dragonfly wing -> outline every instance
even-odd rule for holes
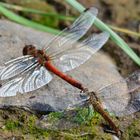
[[[6,65],[1,69],[0,74],[0,80],[6,80],[10,78],[12,78],[20,74],[27,69],[34,65],[37,61],[34,57],[28,56],[21,56],[23,57],[19,57],[10,61],[4,64]]]
[[[8,82],[4,83],[0,89],[0,97],[3,97],[14,96],[18,93],[24,93],[32,91],[37,89],[43,86],[51,81],[52,77],[50,73],[42,66],[43,67],[36,68],[31,70],[30,72],[26,73],[19,77],[13,79]]]
[[[137,71],[132,74],[125,79],[123,79],[120,81],[103,88],[98,91],[97,90],[97,95],[103,104],[106,109],[110,112],[114,113],[118,116],[122,116],[127,114],[127,115],[135,112],[140,110],[140,71]]]
[[[98,11],[96,8],[92,7],[90,8],[86,11],[82,13],[80,17],[77,19],[76,20],[70,27],[66,28],[55,37],[47,44],[45,45],[46,47],[46,51],[49,56],[53,56],[61,52],[62,51],[66,50],[70,48],[71,48],[71,44],[72,44],[78,40],[86,33],[93,23],[97,15]]]
[[[134,113],[138,111],[140,111],[140,90],[136,91],[134,91],[136,92],[131,94],[131,99],[128,104],[129,105],[125,108],[126,109],[121,112],[119,112],[119,116],[129,115],[130,114]]]
[[[82,43],[77,45],[76,43],[73,47],[74,48],[72,48],[66,52],[64,52],[59,56],[55,59],[53,61],[56,66],[57,64],[57,66],[61,71],[65,72],[73,69],[77,67],[85,62],[96,52],[105,44],[109,37],[109,34],[106,32],[105,32],[98,34],[94,34],[89,37],[82,42]]]
[[[31,72],[27,75],[23,81],[19,90],[20,93],[24,93],[35,90],[45,85],[51,81],[52,79],[52,77],[50,73],[42,66],[41,67],[36,69],[32,72]]]
[[[21,77],[11,80],[0,87],[0,97],[4,97],[15,96],[16,95],[21,84],[22,78],[23,77]]]
[[[130,92],[136,91],[136,90],[140,88],[140,70],[138,70],[136,71],[127,77],[125,80],[127,84],[129,91]]]
[[[128,93],[131,98],[130,99],[128,103],[128,105],[123,112],[118,113],[121,115],[125,114],[123,115],[127,114],[125,115],[131,114],[135,112],[140,111],[140,71],[137,71],[133,73],[125,79],[126,83],[127,83],[128,91],[129,91]]]
[[[103,45],[107,42],[110,36],[111,35],[107,32],[103,32],[99,34],[94,34],[89,37],[86,39],[81,43],[82,46],[80,47],[88,46],[92,48],[92,52],[95,53],[99,50],[100,50]]]

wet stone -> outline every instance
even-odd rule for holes
[[[60,111],[67,108],[68,107],[73,104],[79,103],[86,98],[82,96],[81,95],[80,91],[53,74],[53,78],[51,82],[43,87],[35,91],[29,93],[21,94],[16,95],[18,96],[12,97],[0,98],[0,108],[9,107],[19,107],[24,108],[35,111],[36,112],[41,112],[46,113],[52,111]],[[1,67],[5,62],[22,55],[22,50],[25,45],[27,45],[31,44],[37,46],[37,48],[41,48],[43,44],[48,42],[53,36],[53,35],[46,33],[41,32],[22,26],[5,20],[1,20],[0,23],[0,63]],[[106,54],[100,51],[94,55],[93,55],[91,59],[89,60],[84,64],[73,70],[69,72],[66,73],[79,81],[88,88],[95,91],[100,88],[117,81],[121,79],[122,78],[118,72],[116,67],[114,63],[110,57]]]

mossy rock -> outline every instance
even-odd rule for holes
[[[102,129],[99,125],[103,120],[98,113],[91,121],[92,124],[88,123],[87,125],[79,125],[79,127],[63,131],[64,130],[58,131],[48,130],[42,129],[36,125],[36,123],[39,119],[37,116],[27,111],[16,108],[12,108],[10,109],[4,110],[0,110],[0,114],[1,114],[0,120],[1,124],[0,123],[1,128],[0,130],[1,138],[2,140],[5,139],[10,139],[14,138],[20,140],[46,140],[50,139],[61,140],[59,139],[66,140],[75,140],[73,139],[82,140],[87,140],[92,139],[92,140],[96,139],[101,140],[112,140],[112,135],[105,133],[104,133]],[[49,116],[53,116],[53,119],[58,118],[61,116],[57,114],[59,113],[53,113]],[[92,122],[96,122],[97,123],[92,123]]]
[[[8,139],[15,137],[15,139],[20,139],[18,140],[27,139],[25,140],[30,139],[43,139],[45,140],[48,136],[48,132],[37,127],[36,124],[36,120],[39,119],[35,115],[28,112],[27,111],[16,108],[11,108],[13,109],[1,110],[0,111],[1,116],[0,119],[1,122],[0,127],[1,125],[0,133],[2,138],[4,139],[4,138]]]

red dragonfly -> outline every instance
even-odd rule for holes
[[[64,73],[73,69],[84,63],[86,61],[97,51],[105,44],[109,37],[109,33],[105,32],[98,34],[94,34],[89,37],[83,41],[82,40],[81,44],[76,43],[80,38],[84,36],[93,23],[96,18],[98,11],[96,8],[91,7],[83,12],[70,27],[64,29],[60,34],[56,36],[49,42],[42,47],[42,50],[37,49],[32,45],[28,45],[24,47],[23,52],[23,56],[17,58],[7,62],[1,69],[0,76],[0,80],[2,81],[2,85],[0,89],[0,97],[14,96],[18,93],[22,93],[21,94],[35,90],[49,83],[52,79],[52,73],[60,77],[67,82],[83,91],[86,89],[81,83],[70,77]]]

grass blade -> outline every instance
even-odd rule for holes
[[[43,16],[49,16],[54,17],[61,20],[72,21],[73,21],[77,18],[76,17],[61,15],[62,14],[50,13],[51,12],[46,13],[46,12],[34,9],[28,8],[23,7],[18,5],[10,4],[2,2],[0,2],[0,6],[1,5],[9,9],[13,9],[19,11],[30,13],[37,14]],[[140,37],[140,34],[136,32],[126,29],[118,27],[112,26],[113,25],[108,25],[110,28],[116,31],[121,32],[127,34],[129,34],[135,36]]]
[[[21,6],[11,4],[3,3],[5,2],[0,2],[0,6],[1,4],[4,8],[5,7],[9,9],[13,9],[19,11],[21,11],[29,13],[38,14],[42,16],[52,16],[58,19],[63,20],[71,21],[75,20],[75,17],[60,15],[62,14],[50,13],[51,12],[47,13],[43,11],[38,10],[30,8],[26,8]]]
[[[47,27],[35,22],[31,21],[16,14],[7,9],[0,5],[0,13],[1,13],[9,19],[16,22],[21,24],[27,26],[37,29],[41,31],[48,32],[53,34],[57,34],[61,31],[51,28]]]

